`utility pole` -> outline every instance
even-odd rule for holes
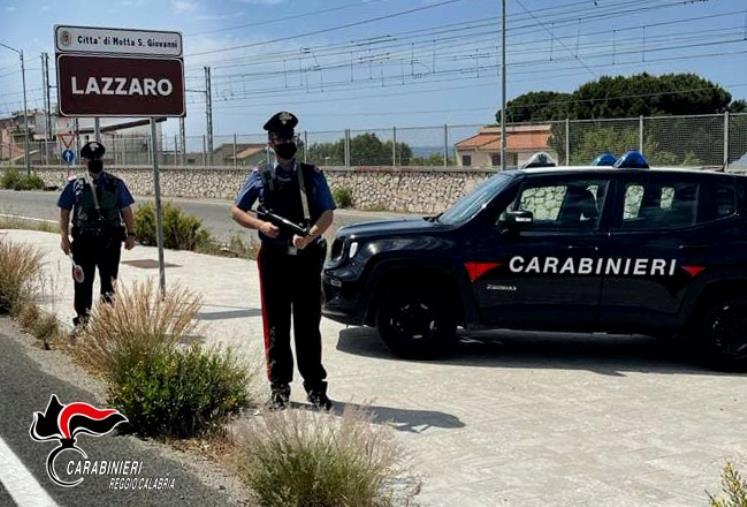
[[[209,155],[209,163],[212,164],[213,146],[213,129],[212,106],[211,77],[211,71],[209,66],[204,67],[205,77],[206,110],[207,138],[207,151]]]
[[[506,148],[507,144],[506,135],[506,60],[506,0],[502,0],[502,55],[501,72],[502,86],[501,97],[502,102],[501,111],[501,171],[506,171]]]
[[[46,53],[42,52],[40,56],[41,61],[42,79],[43,101],[45,117],[44,128],[44,147],[43,160],[45,165],[49,165],[48,155],[49,155],[48,143],[50,131],[47,119],[49,114],[49,108],[48,97],[46,93],[48,85],[48,74],[46,73],[45,60]]]
[[[185,125],[185,121],[184,117],[179,117],[179,126],[180,146],[181,164],[183,167],[186,163],[186,144]]]
[[[18,54],[20,59],[23,94],[24,120],[24,150],[25,154],[24,156],[27,175],[30,175],[31,170],[30,157],[29,132],[27,103],[24,59],[22,50],[19,50],[1,43],[0,46],[1,46]]]
[[[52,116],[50,91],[51,87],[49,79],[49,55],[45,51],[44,56],[44,63],[45,85],[44,93],[45,95],[47,108],[46,121],[46,130],[48,139],[54,140],[55,134],[52,124]],[[46,150],[48,158],[51,153],[48,144]]]

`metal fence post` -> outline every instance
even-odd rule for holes
[[[565,165],[570,167],[570,122],[569,118],[566,118],[565,123]]]
[[[203,144],[203,166],[207,168],[207,139],[205,135],[202,136]]]
[[[448,161],[449,157],[448,152],[448,125],[444,123],[444,142],[443,149],[444,147],[443,156],[443,166],[445,169],[448,165]]]
[[[174,150],[173,161],[173,165],[176,166],[178,165],[178,160],[179,150],[178,137],[176,133],[174,136]]]
[[[396,127],[397,126],[393,127],[393,131],[392,164],[392,169],[396,168],[397,162],[397,132]]]
[[[351,159],[350,154],[350,129],[345,129],[345,169],[350,169],[350,163]]]
[[[724,114],[724,169],[725,171],[729,164],[729,122],[730,124],[729,117],[729,111],[725,111]]]
[[[644,116],[640,114],[639,119],[639,152],[643,154],[644,148]],[[652,154],[651,154],[647,154],[645,155],[652,156]]]
[[[116,141],[116,137],[117,137],[115,133],[112,133],[111,136],[112,155],[113,159],[113,165],[117,166],[117,158]]]
[[[238,168],[237,149],[237,136],[234,132],[233,139],[233,151],[234,169]]]

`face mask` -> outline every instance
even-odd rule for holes
[[[297,147],[295,143],[290,142],[275,145],[274,150],[277,156],[282,159],[289,160],[293,158],[297,151]]]
[[[88,169],[91,173],[96,174],[100,173],[103,169],[103,163],[101,160],[95,159],[96,160],[92,160],[88,161]]]

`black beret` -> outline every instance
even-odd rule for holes
[[[285,137],[290,137],[293,135],[295,126],[298,124],[298,118],[291,113],[284,111],[274,114],[264,125],[263,128],[270,133],[275,133]]]
[[[102,158],[106,150],[103,144],[99,142],[95,141],[90,141],[83,146],[80,151],[80,156],[89,160]]]

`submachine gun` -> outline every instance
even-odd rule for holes
[[[289,234],[304,237],[308,236],[310,227],[297,224],[286,218],[267,210],[264,206],[258,206],[256,213],[258,218],[271,223],[283,231]]]

